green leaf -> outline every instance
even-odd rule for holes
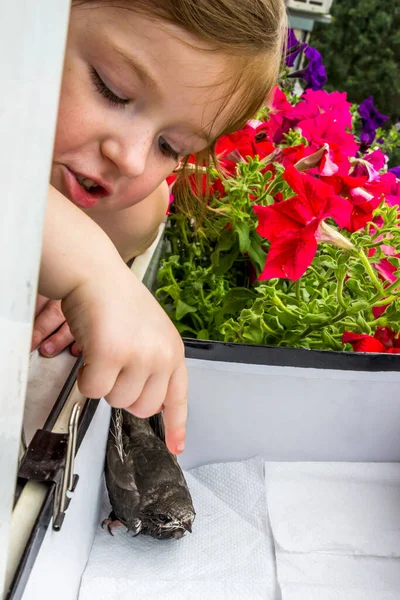
[[[323,313],[317,314],[309,313],[303,317],[303,321],[305,324],[316,325],[327,323],[329,318],[329,314],[327,313]]]
[[[255,298],[256,294],[252,290],[245,288],[232,288],[225,296],[221,310],[221,315],[240,313],[242,309],[246,308],[249,302]]]
[[[197,339],[209,340],[210,339],[209,332],[207,329],[203,329],[199,331],[198,331],[197,335]]]
[[[235,224],[235,231],[237,232],[239,239],[239,248],[241,253],[243,254],[247,253],[250,246],[250,231],[248,222],[243,222]]]
[[[330,349],[338,351],[340,351],[343,349],[343,345],[332,337],[329,332],[325,329],[321,329],[321,338],[323,343],[321,347],[324,349]]]
[[[227,232],[227,230],[221,237],[216,247],[216,252],[221,252],[230,250],[233,245],[235,241],[231,231]]]
[[[174,300],[178,300],[180,295],[181,290],[179,286],[176,284],[171,284],[173,285],[163,287],[158,289],[156,292],[156,297],[158,298],[161,294],[165,294],[171,296]]]
[[[193,306],[191,306],[179,299],[178,299],[176,303],[176,318],[179,322],[186,314],[190,313],[194,313],[197,312],[197,308]]]
[[[358,296],[360,296],[364,298],[368,298],[370,295],[368,291],[365,287],[365,285],[363,286],[359,280],[354,278],[351,278],[345,282],[345,287],[354,293]]]
[[[239,251],[235,251],[237,252],[232,252],[225,255],[221,255],[219,259],[218,265],[215,266],[214,271],[215,275],[223,275],[229,271],[237,259],[239,255]]]
[[[248,255],[257,268],[258,267],[260,274],[263,270],[265,265],[267,255],[265,251],[261,247],[257,240],[252,237],[250,243],[248,250]]]
[[[243,338],[244,340],[253,344],[259,345],[263,343],[263,333],[261,329],[253,327],[252,328],[248,327],[250,328],[246,328],[246,330],[243,334]]]

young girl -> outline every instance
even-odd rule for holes
[[[50,182],[39,285],[39,291],[32,347],[40,346],[42,354],[52,357],[75,340],[73,352],[82,351],[85,365],[79,377],[79,388],[89,397],[105,397],[112,406],[125,408],[142,418],[163,409],[168,447],[176,454],[184,449],[187,384],[183,345],[178,334],[153,297],[123,263],[152,243],[166,211],[169,194],[164,180],[182,158],[189,154],[204,155],[219,135],[240,128],[264,102],[276,79],[285,35],[285,0],[111,0],[76,2],[72,5]]]

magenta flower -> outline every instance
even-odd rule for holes
[[[354,165],[351,171],[351,175],[357,177],[367,177],[367,182],[380,181],[380,175],[379,171],[382,170],[386,163],[386,158],[382,150],[379,148],[373,152],[364,155],[362,158],[354,159],[353,164]]]
[[[324,90],[317,90],[307,89],[302,95],[300,101],[293,108],[292,112],[293,118],[300,120],[317,117],[320,113],[329,113],[333,119],[337,119],[343,129],[347,128],[351,129],[352,125],[352,118],[350,110],[351,103],[347,101],[347,93],[334,91],[329,93]]]

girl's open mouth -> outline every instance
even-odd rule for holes
[[[68,197],[73,203],[82,208],[92,208],[97,205],[100,199],[106,196],[110,195],[109,191],[104,187],[93,180],[83,175],[74,172],[64,165],[63,169],[67,194]]]

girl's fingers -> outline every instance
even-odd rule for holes
[[[174,371],[170,379],[167,392],[164,403],[163,413],[167,446],[172,453],[177,454],[181,453],[184,449],[186,433],[187,407],[188,385],[188,378],[185,364],[184,363]]]
[[[147,374],[146,370],[142,369],[137,365],[137,369],[122,369],[118,375],[111,392],[106,397],[107,402],[114,408],[123,408],[129,410],[134,414],[136,414],[132,409],[135,405],[136,401],[140,398],[145,388],[147,379]]]
[[[97,360],[95,357],[92,363],[84,364],[79,371],[78,376],[78,387],[80,392],[85,396],[89,398],[100,398],[105,397],[110,404],[113,405],[108,396],[114,386],[119,374],[119,367],[110,363],[106,360]]]
[[[43,309],[38,315],[35,320],[33,329],[31,350],[35,349],[44,340],[54,332],[65,322],[65,318],[62,312],[60,301],[49,300]]]
[[[134,403],[125,408],[134,415],[140,418],[147,418],[161,411],[168,387],[168,377],[164,375],[151,375],[145,384],[140,395]]]
[[[39,313],[43,310],[44,306],[49,302],[49,299],[46,297],[39,294],[37,296],[35,311],[35,318],[37,317]]]
[[[48,338],[40,345],[39,350],[42,355],[48,357],[52,357],[57,355],[74,342],[74,339],[70,331],[68,324],[65,322],[57,332],[52,335]]]
[[[82,349],[81,348],[78,344],[77,342],[74,342],[71,347],[71,352],[74,356],[78,357],[82,353]]]

